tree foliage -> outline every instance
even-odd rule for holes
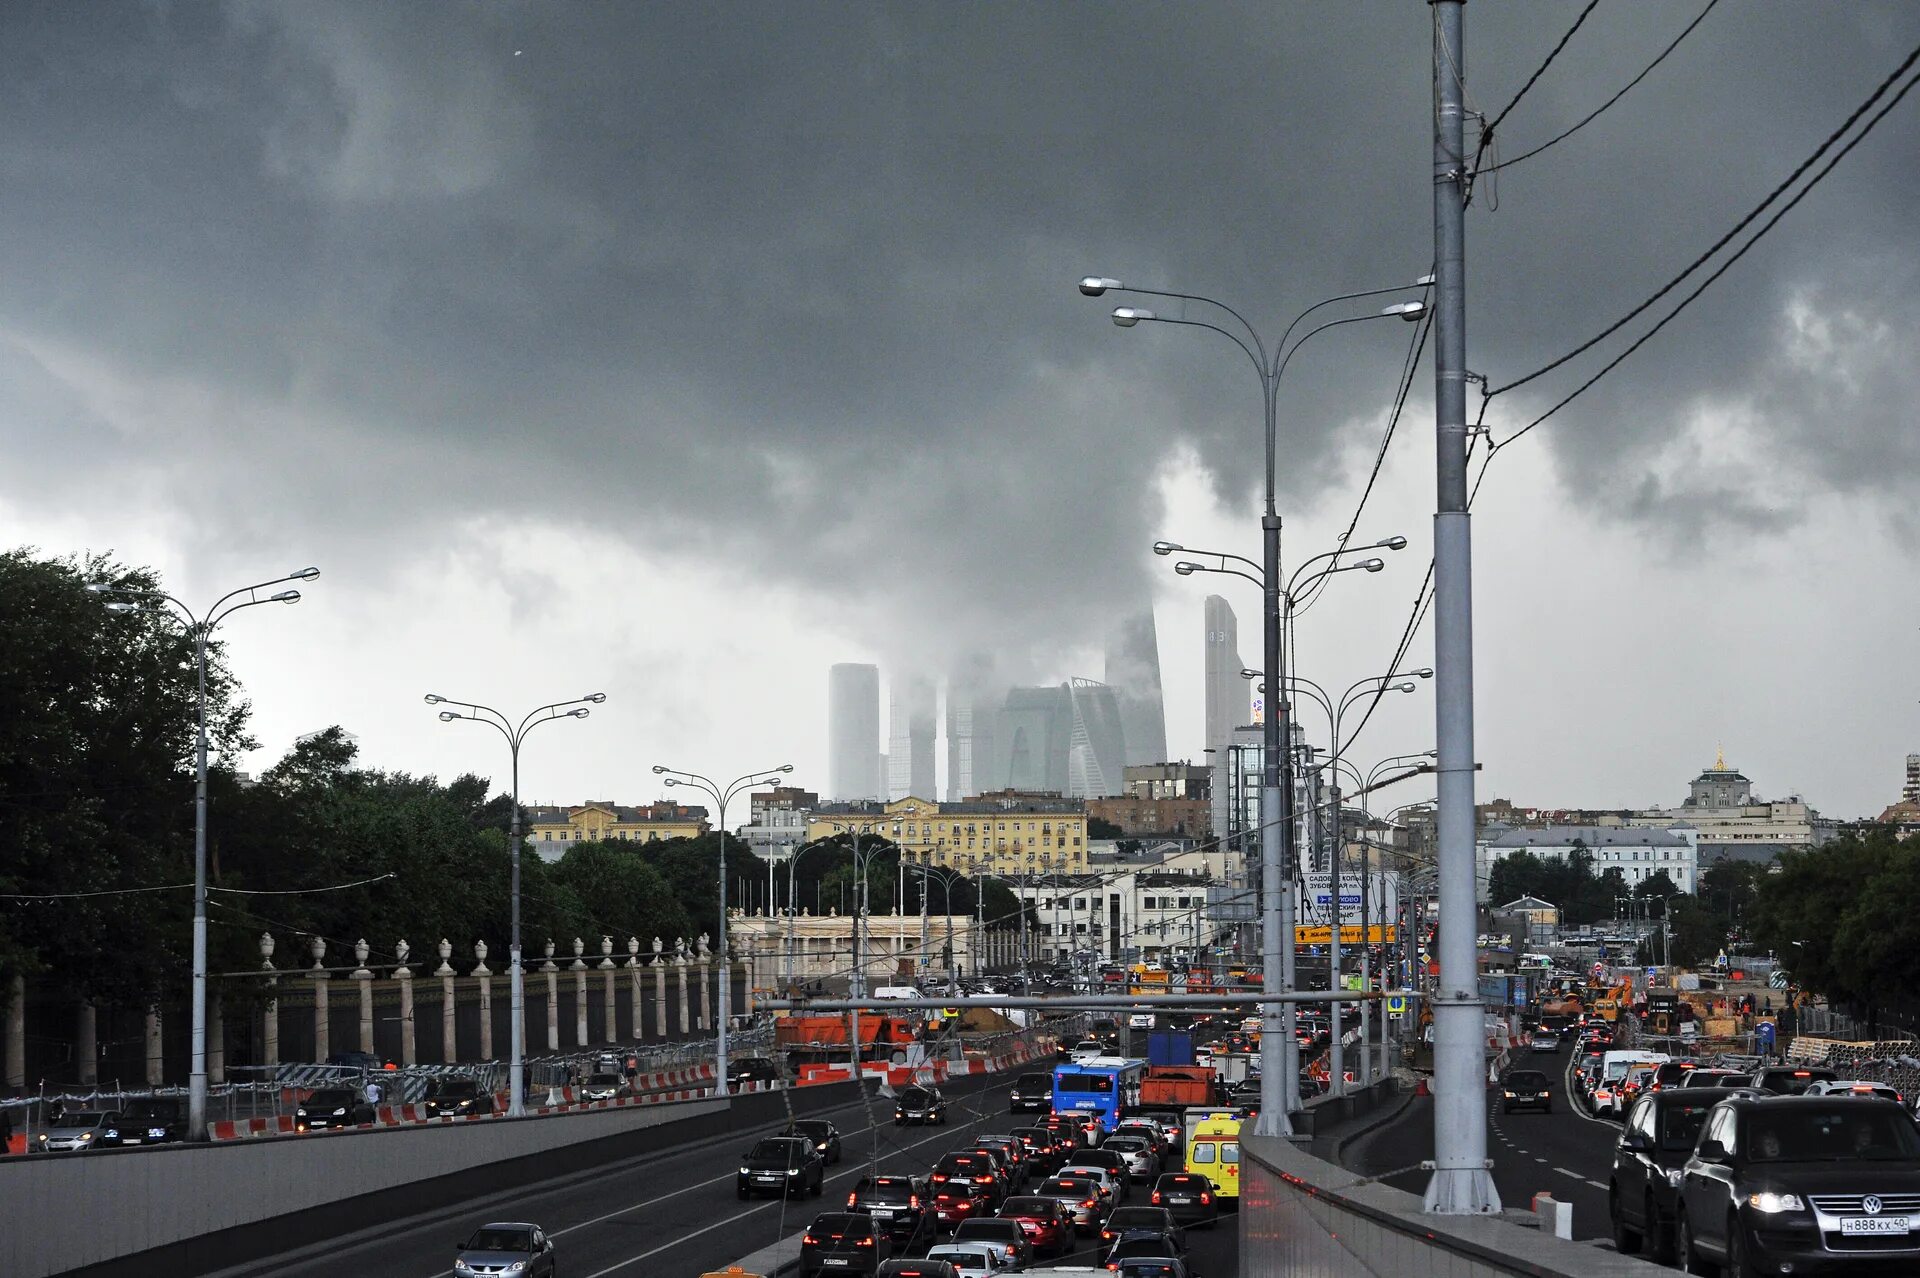
[[[1814,850],[1783,852],[1776,872],[1759,879],[1750,911],[1753,939],[1778,954],[1797,984],[1826,995],[1830,1001],[1865,1009],[1870,1016],[1881,1007],[1914,1007],[1916,982],[1920,977],[1920,846],[1899,839],[1890,827],[1872,827],[1864,833],[1850,831]]]
[[[1580,926],[1616,916],[1617,899],[1629,894],[1623,875],[1617,866],[1595,875],[1591,851],[1577,841],[1566,857],[1542,857],[1524,849],[1495,862],[1489,877],[1490,898],[1496,906],[1530,895],[1560,907],[1563,925]]]

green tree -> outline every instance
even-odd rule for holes
[[[1866,1001],[1857,964],[1848,962],[1843,949],[1846,924],[1895,853],[1897,842],[1891,831],[1877,830],[1864,835],[1849,831],[1816,849],[1783,851],[1776,870],[1760,882],[1749,916],[1755,943],[1779,956],[1797,985],[1823,993],[1833,1002],[1852,1004]],[[1896,908],[1920,913],[1920,900],[1897,901]]]

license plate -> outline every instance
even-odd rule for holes
[[[894,1213],[892,1208],[875,1207],[870,1209],[869,1215],[877,1219],[890,1219]]]
[[[1907,1235],[1910,1231],[1910,1220],[1904,1216],[1864,1216],[1841,1218],[1841,1231],[1842,1235]]]
[[[761,1175],[754,1178],[761,1183],[780,1183],[784,1178],[778,1176],[768,1175]]]
[[[1185,1205],[1190,1204],[1192,1200],[1190,1196],[1186,1195],[1167,1195],[1166,1200],[1169,1204],[1180,1205]]]
[[[851,1263],[848,1258],[840,1257],[825,1257],[822,1262],[827,1266],[832,1266],[845,1267]]]
[[[123,1138],[121,1144],[129,1146],[136,1146],[142,1144],[142,1139],[137,1137],[131,1137],[127,1138]]]

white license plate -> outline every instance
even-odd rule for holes
[[[1167,1202],[1174,1205],[1186,1205],[1192,1202],[1191,1197],[1186,1195],[1168,1195],[1166,1199]]]
[[[1842,1235],[1907,1235],[1910,1231],[1910,1218],[1903,1216],[1864,1216],[1842,1218],[1840,1223]]]
[[[850,1259],[842,1257],[826,1257],[822,1262],[827,1266],[847,1267],[850,1263]]]
[[[890,1219],[893,1214],[893,1209],[880,1207],[870,1208],[869,1214],[876,1219]]]
[[[139,1146],[142,1142],[142,1138],[134,1137],[122,1139],[121,1144],[129,1146]]]

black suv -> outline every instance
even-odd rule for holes
[[[181,1100],[169,1098],[147,1098],[129,1101],[119,1113],[118,1119],[105,1129],[100,1140],[101,1147],[124,1147],[176,1142],[183,1139],[186,1126],[185,1104]]]
[[[1714,1107],[1683,1170],[1676,1242],[1680,1264],[1696,1273],[1703,1260],[1722,1261],[1729,1276],[1790,1270],[1795,1274],[1915,1273],[1920,1270],[1920,1131],[1910,1116],[1891,1100],[1852,1096],[1778,1097],[1729,1098]]]
[[[1021,1074],[1009,1091],[1009,1112],[1050,1112],[1052,1105],[1052,1078],[1050,1074],[1034,1072]]]
[[[1552,1113],[1552,1082],[1544,1072],[1529,1070],[1513,1070],[1504,1075],[1500,1083],[1503,1111],[1510,1114],[1517,1108],[1537,1108]]]
[[[832,1212],[817,1217],[803,1234],[799,1267],[800,1278],[806,1278],[826,1272],[874,1274],[881,1263],[891,1258],[893,1248],[887,1232],[877,1227],[872,1217],[863,1213]]]
[[[921,1086],[911,1086],[902,1089],[897,1096],[894,1122],[897,1127],[910,1123],[919,1124],[945,1124],[947,1120],[947,1107],[944,1098],[937,1088]]]
[[[1673,1230],[1678,1206],[1681,1171],[1713,1106],[1727,1098],[1724,1090],[1678,1086],[1640,1097],[1629,1110],[1616,1149],[1609,1184],[1609,1212],[1615,1247],[1622,1254],[1635,1254],[1644,1248],[1651,1258],[1666,1264],[1671,1258]]]
[[[829,1121],[817,1119],[796,1119],[789,1122],[780,1135],[809,1140],[824,1162],[831,1164],[840,1162],[843,1157],[841,1137],[836,1125]]]
[[[475,1078],[451,1077],[439,1080],[425,1101],[426,1111],[429,1116],[451,1116],[492,1113],[494,1109],[493,1094],[481,1088]]]
[[[744,1199],[756,1193],[773,1193],[790,1197],[805,1193],[817,1197],[822,1193],[824,1178],[824,1163],[811,1141],[800,1137],[775,1136],[760,1139],[743,1158],[738,1170],[736,1186],[738,1198]]]
[[[778,1063],[767,1057],[744,1057],[730,1061],[727,1073],[727,1080],[731,1090],[746,1082],[769,1083],[778,1082],[782,1076]]]
[[[863,1176],[848,1195],[846,1205],[849,1212],[870,1214],[877,1226],[885,1226],[895,1242],[905,1247],[911,1246],[929,1226],[931,1196],[928,1184],[920,1178],[904,1175],[882,1175],[873,1177]]]
[[[1838,1080],[1838,1074],[1831,1068],[1781,1065],[1763,1067],[1755,1071],[1750,1085],[1760,1091],[1781,1095],[1802,1095],[1812,1083]]]
[[[297,1106],[294,1114],[296,1130],[300,1132],[351,1127],[375,1121],[375,1108],[359,1093],[345,1088],[317,1089]]]

